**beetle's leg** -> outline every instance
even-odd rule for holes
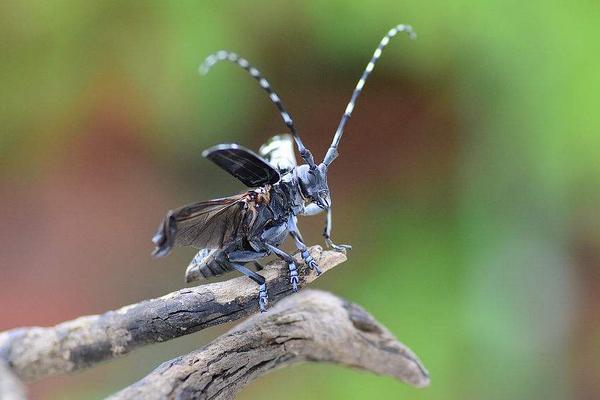
[[[324,208],[319,207],[316,203],[309,203],[309,204],[305,206],[303,211],[302,211],[301,215],[307,216],[311,216],[316,215],[322,212]]]
[[[265,278],[251,270],[240,264],[231,262],[231,265],[233,268],[247,276],[254,281],[259,285],[259,304],[260,312],[265,312],[268,304],[268,297],[265,282]]]
[[[292,259],[292,263],[288,263],[288,265],[290,276],[290,283],[292,286],[292,290],[297,293],[298,289],[299,277],[295,263],[294,263]]]
[[[332,208],[330,207],[327,211],[326,224],[323,233],[327,246],[337,251],[346,252],[344,251],[352,249],[352,246],[347,244],[337,245],[331,240],[332,220]]]
[[[316,271],[319,276],[322,272],[319,268],[317,263],[311,255],[308,249],[303,240],[301,233],[300,233],[296,224],[296,217],[289,217],[288,228],[290,235],[294,238],[296,246],[300,251],[303,259],[308,267]]]
[[[327,247],[339,251],[343,251],[348,250],[353,247],[349,245],[337,245],[331,240],[332,218],[332,212],[331,207],[327,211],[326,222],[323,233]],[[305,208],[301,215],[311,216],[316,215],[324,210],[318,206],[314,203],[309,203]]]
[[[232,262],[237,262],[242,263],[253,262],[257,260],[261,259],[267,256],[269,254],[265,251],[259,252],[244,250],[234,250],[227,253],[227,259]]]
[[[316,271],[317,275],[321,275],[321,271],[317,263],[311,255],[308,249],[304,243],[300,234],[298,231],[290,231],[290,233],[294,239],[297,247],[300,251],[302,257],[308,267]]]
[[[233,251],[227,255],[232,267],[245,275],[254,281],[259,285],[259,308],[261,312],[265,312],[268,304],[268,297],[265,282],[265,278],[257,273],[245,267],[242,263],[262,258],[267,254],[265,253],[255,253],[247,251]]]
[[[274,246],[268,243],[265,243],[268,249],[274,254],[288,264],[290,275],[290,282],[292,286],[293,291],[297,291],[298,289],[299,278],[297,268],[294,261],[293,257],[285,252]]]

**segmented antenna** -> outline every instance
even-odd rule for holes
[[[374,53],[370,61],[367,65],[358,82],[337,128],[331,145],[327,152],[323,162],[326,165],[331,164],[338,154],[338,145],[343,134],[344,128],[350,118],[358,97],[361,92],[370,73],[373,71],[375,64],[381,56],[383,50],[394,36],[400,32],[406,32],[409,36],[412,39],[416,38],[416,34],[413,30],[411,26],[401,24],[389,30],[387,34],[383,38]]]
[[[315,167],[314,159],[310,152],[304,145],[296,131],[294,123],[290,115],[285,108],[280,98],[266,79],[261,75],[260,71],[249,63],[249,61],[233,52],[222,50],[208,56],[199,68],[199,72],[205,76],[213,66],[220,61],[229,61],[235,63],[250,74],[268,94],[271,102],[276,106],[284,122],[288,127],[294,138],[301,156],[311,167]]]

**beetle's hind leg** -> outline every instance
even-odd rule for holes
[[[268,296],[265,283],[265,278],[251,270],[240,264],[232,262],[231,264],[233,268],[247,276],[254,281],[259,285],[259,306],[260,312],[265,312],[267,308],[268,304]]]
[[[226,255],[230,265],[235,269],[251,279],[259,285],[259,308],[261,312],[265,312],[268,305],[268,296],[265,282],[265,278],[261,275],[245,267],[244,264],[252,261],[255,265],[259,264],[255,261],[266,256],[267,252],[261,253],[246,251],[234,251]]]
[[[292,261],[293,262],[289,263],[288,264],[290,275],[290,283],[292,286],[292,290],[297,293],[298,289],[299,277],[295,263]]]

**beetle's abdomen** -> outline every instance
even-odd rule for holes
[[[217,276],[233,270],[229,262],[227,262],[223,256],[223,249],[201,249],[190,263],[186,271],[186,281],[187,283],[198,280],[206,279],[213,276]]]

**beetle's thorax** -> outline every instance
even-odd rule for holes
[[[271,187],[271,202],[272,206],[279,208],[282,212],[297,215],[303,211],[305,200],[301,192],[295,172],[295,170],[292,170],[282,176],[280,181]]]

